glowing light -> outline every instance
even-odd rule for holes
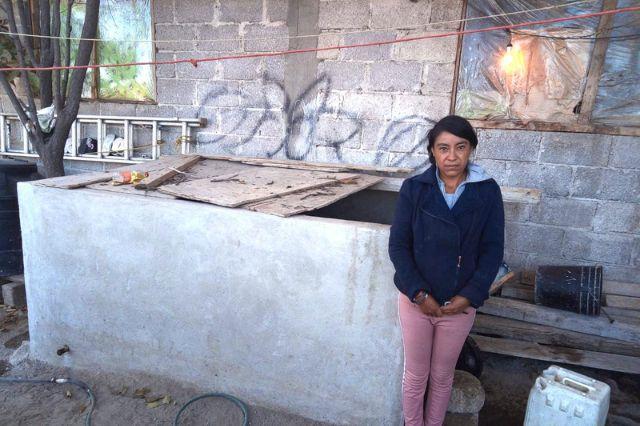
[[[501,69],[506,73],[510,75],[519,74],[523,74],[525,70],[525,64],[524,53],[517,44],[513,47],[510,42],[507,47],[506,51],[500,61]]]

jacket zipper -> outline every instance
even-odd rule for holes
[[[455,290],[458,284],[459,272],[461,266],[462,258],[461,251],[460,230],[456,224],[443,218],[434,215],[421,208],[420,208],[424,213],[432,217],[454,226],[457,232],[458,250],[458,256],[456,270],[455,279],[453,289]]]

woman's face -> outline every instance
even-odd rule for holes
[[[464,139],[445,131],[443,131],[436,139],[432,149],[432,154],[435,159],[437,167],[442,175],[451,178],[456,178],[463,174],[467,166],[469,158],[472,152],[472,148],[470,142]]]

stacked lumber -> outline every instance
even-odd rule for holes
[[[501,354],[636,374],[640,374],[640,304],[640,284],[605,281],[603,293],[606,303],[602,308],[602,314],[598,316],[588,316],[534,304],[534,274],[522,271],[518,279],[507,281],[499,290],[500,296],[491,296],[479,310],[471,335],[482,351]]]

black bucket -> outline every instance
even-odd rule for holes
[[[536,274],[535,289],[535,303],[546,306],[587,315],[599,315],[602,298],[603,271],[601,266],[555,266],[545,265],[538,267]]]

